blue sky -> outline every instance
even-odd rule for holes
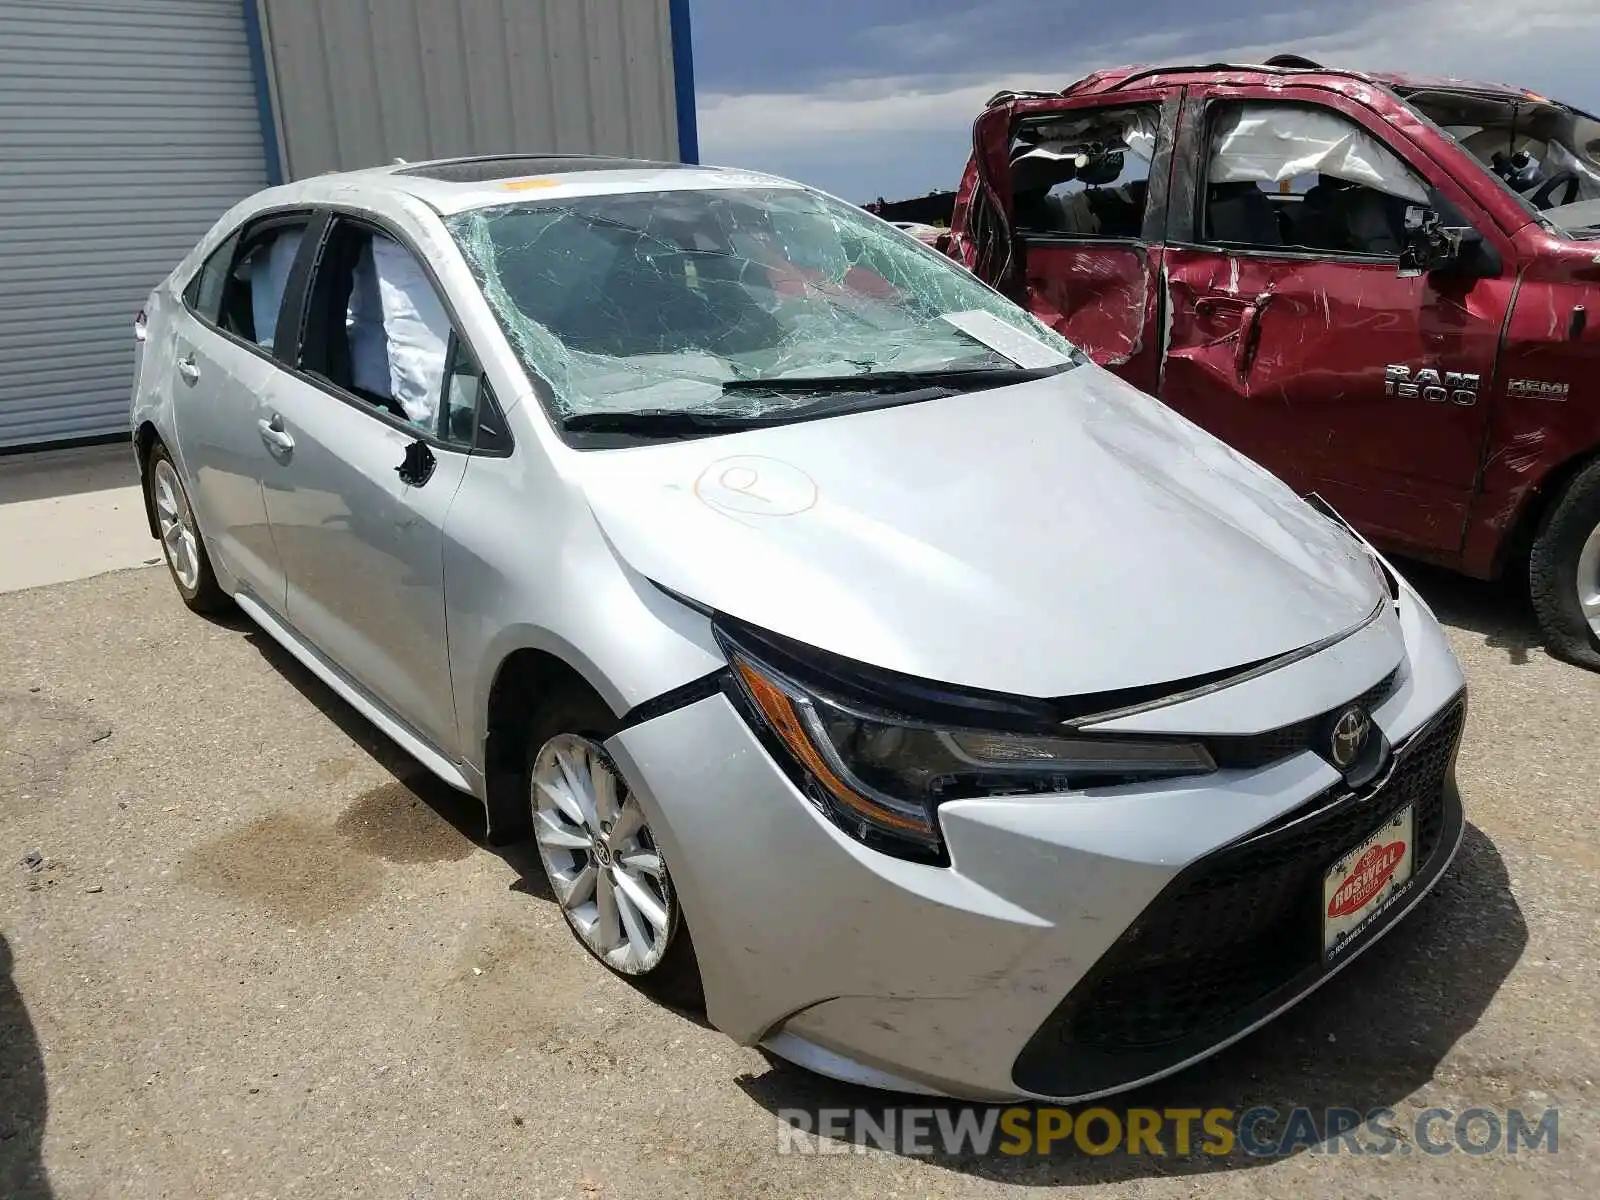
[[[971,122],[987,97],[1006,87],[1057,88],[1097,67],[1127,62],[1254,60],[1288,50],[1340,67],[1461,75],[1514,83],[1600,112],[1600,0],[1364,0],[1244,1],[1209,19],[1195,0],[1136,0],[1124,4],[1075,0],[809,0],[691,0],[702,160],[777,171],[859,202],[881,195],[894,200],[954,184],[966,158]]]

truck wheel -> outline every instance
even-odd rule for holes
[[[616,729],[616,719],[598,697],[571,693],[546,700],[530,720],[526,742],[526,779],[534,840],[554,897],[577,941],[607,968],[669,1006],[693,1011],[703,1008],[704,999],[697,961],[669,873],[640,804],[600,743]]]
[[[1567,485],[1541,528],[1530,553],[1530,589],[1533,605],[1551,654],[1578,665],[1600,670],[1600,460],[1586,467]]]

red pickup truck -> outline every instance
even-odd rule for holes
[[[1000,93],[974,122],[973,154],[955,197],[945,251],[1078,344],[1097,361],[1229,442],[1303,492],[1316,491],[1381,547],[1487,579],[1525,570],[1542,630],[1554,654],[1600,668],[1600,320],[1600,119],[1511,86],[1333,70],[1293,55],[1254,65],[1124,67],[1096,72],[1057,93]]]

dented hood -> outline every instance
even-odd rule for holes
[[[1360,545],[1267,473],[1175,413],[1096,366],[1083,366],[1050,379],[927,402],[729,435],[576,455],[576,471],[595,515],[617,553],[637,571],[674,591],[757,626],[853,659],[932,680],[1034,697],[1055,697],[1171,681],[1254,662],[1300,648],[1359,625],[1383,598],[1379,579]]]

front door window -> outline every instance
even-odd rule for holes
[[[304,341],[299,350],[299,367],[371,407],[395,416],[419,431],[442,437],[449,436],[442,404],[445,371],[451,336],[451,320],[428,274],[411,251],[373,225],[340,219],[329,231],[309,297]]]
[[[1398,257],[1402,245],[1406,207],[1431,203],[1427,185],[1388,148],[1354,122],[1333,111],[1310,105],[1249,102],[1218,107],[1214,117],[1209,145],[1201,228],[1202,240],[1219,245],[1307,250],[1325,254]]]

